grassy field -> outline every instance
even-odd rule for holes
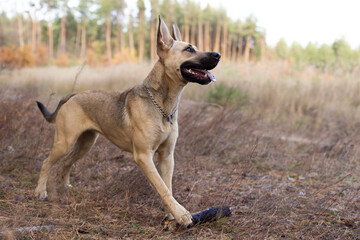
[[[103,68],[80,67],[69,69],[50,67],[18,70],[0,73],[0,239],[223,239],[360,239],[360,160],[360,118],[359,114],[360,98],[360,69],[354,69],[352,73],[339,71],[324,73],[310,67],[297,68],[286,62],[233,63],[223,63],[213,71],[218,83],[207,86],[189,85],[184,93],[179,111],[179,137],[175,153],[174,195],[177,200],[192,212],[219,205],[230,205],[234,213],[230,217],[190,229],[179,229],[164,231],[161,224],[163,215],[159,198],[138,169],[130,154],[121,151],[101,137],[91,151],[73,167],[71,177],[74,189],[66,190],[57,187],[58,178],[56,168],[49,184],[49,201],[38,201],[33,194],[41,164],[51,149],[54,127],[44,121],[35,104],[35,100],[40,100],[53,110],[62,94],[89,89],[115,89],[122,90],[141,82],[151,68],[151,64],[126,64]]]

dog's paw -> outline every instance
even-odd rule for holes
[[[192,216],[190,212],[185,209],[185,208],[180,205],[179,211],[175,214],[174,215],[177,223],[185,227],[191,226],[192,224]]]
[[[188,227],[192,225],[192,216],[190,212],[186,211],[186,215],[185,213],[181,218],[182,222],[181,225],[185,226],[183,227]]]
[[[44,200],[48,197],[47,192],[46,190],[42,190],[36,189],[35,192],[35,196],[40,200]]]

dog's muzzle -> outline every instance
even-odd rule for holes
[[[182,76],[188,81],[191,82],[195,82],[203,85],[208,84],[211,82],[215,82],[216,80],[213,74],[212,74],[207,70],[210,70],[216,67],[221,57],[220,53],[214,52],[204,52],[197,57],[191,60],[189,60],[183,63],[180,67]]]

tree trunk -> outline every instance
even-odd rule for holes
[[[64,10],[64,14],[61,19],[60,30],[59,40],[58,51],[57,55],[64,54],[66,51],[66,30],[65,26],[66,22],[66,15]]]
[[[32,18],[30,14],[28,16],[28,20],[26,22],[26,37],[27,45],[31,47],[32,33]]]
[[[220,48],[220,41],[221,25],[219,18],[217,24],[216,28],[216,32],[215,41],[213,49],[214,52],[219,52]]]
[[[48,20],[48,49],[49,59],[52,59],[53,57],[53,32],[51,16],[50,17],[51,9],[50,3],[51,2],[47,1]]]
[[[106,39],[106,52],[108,63],[111,63],[112,57],[111,40],[111,23],[110,19],[107,19],[106,24],[105,41]]]
[[[196,33],[196,23],[195,18],[191,19],[193,20],[191,26],[191,32],[190,43],[192,44],[196,44],[195,31]]]
[[[198,19],[198,31],[197,46],[199,50],[203,51],[204,49],[203,42],[204,44],[203,33],[203,27],[202,23],[200,19]]]
[[[172,1],[167,0],[168,4],[167,2],[168,9],[167,7],[167,12],[165,18],[165,23],[170,25],[170,23],[171,25],[173,21],[174,23],[174,15],[173,10]]]
[[[244,61],[249,61],[250,53],[250,46],[251,38],[251,34],[248,34],[246,40],[246,42],[244,54]]]
[[[221,46],[221,53],[224,60],[227,59],[227,42],[228,34],[227,27],[228,29],[227,24],[228,26],[227,21],[225,18],[225,22],[223,26],[223,30]]]
[[[120,11],[117,11],[116,16],[116,28],[115,35],[116,39],[115,44],[115,53],[118,53],[120,50],[120,46],[119,48],[120,42]]]
[[[37,33],[37,38],[36,36],[37,41],[36,45],[36,49],[40,49],[42,37],[41,38],[42,33],[42,30],[40,22],[37,23],[37,29],[36,27]]]
[[[227,44],[227,51],[226,55],[229,60],[231,60],[232,48],[231,49],[232,45],[232,33],[228,33]]]
[[[243,45],[242,36],[241,34],[238,34],[238,38],[237,49],[236,61],[239,61],[242,57],[242,49]]]
[[[53,33],[52,22],[48,22],[48,47],[49,59],[52,59],[53,57],[53,47],[54,49],[53,44],[54,46],[53,41]]]
[[[80,53],[80,47],[81,31],[81,24],[80,21],[77,25],[76,43],[75,44],[75,56],[78,57],[79,57]]]
[[[205,24],[204,37],[204,49],[205,51],[209,51],[211,50],[210,41],[210,25],[209,20],[205,20]]]
[[[125,36],[123,31],[123,27],[124,26],[120,25],[120,30],[119,28],[120,36],[120,49],[121,53],[124,53],[125,51]]]
[[[188,14],[186,11],[184,14],[184,41],[188,43],[190,42],[190,30],[189,19]]]
[[[86,57],[86,24],[84,19],[82,23],[81,38],[81,45],[80,58],[83,59]]]
[[[231,48],[231,59],[232,61],[236,61],[237,55],[238,39],[236,39],[232,41]]]
[[[144,47],[145,41],[144,37],[145,35],[145,31],[144,26],[145,18],[144,14],[145,10],[144,8],[140,8],[139,11],[139,61],[142,62],[144,57]]]
[[[31,30],[31,50],[34,54],[36,50],[36,20],[37,19],[29,17],[31,18],[31,24],[32,22],[31,27],[32,25]],[[36,16],[36,14],[33,15]]]
[[[0,34],[0,46],[5,45],[5,36],[2,34]],[[0,23],[0,33],[3,33],[4,31],[4,25],[1,21]]]
[[[128,30],[129,38],[129,44],[130,52],[131,56],[134,56],[135,55],[134,48],[134,44],[133,27],[133,18],[131,14],[130,13],[129,20]]]
[[[21,16],[19,13],[17,16],[18,27],[19,43],[20,48],[23,49],[24,45],[23,27],[22,18],[21,20]]]

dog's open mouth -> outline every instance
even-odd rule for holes
[[[184,78],[188,81],[191,82],[195,82],[201,84],[208,84],[211,82],[216,82],[216,80],[213,74],[212,74],[207,70],[213,69],[213,67],[207,68],[209,69],[204,69],[204,67],[198,66],[193,66],[185,64],[181,66],[181,73]]]
[[[185,67],[182,71],[183,75],[186,75],[187,77],[194,78],[200,80],[208,80],[208,79],[214,82],[216,82],[216,80],[214,76],[208,71],[204,69],[193,68],[189,67]]]

